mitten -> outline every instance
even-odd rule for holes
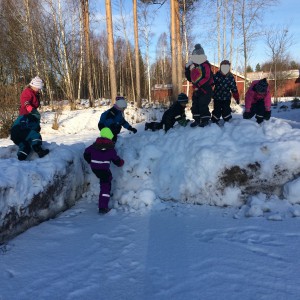
[[[267,120],[269,120],[271,116],[271,111],[265,111],[264,115],[264,119]]]
[[[235,103],[239,105],[240,103],[240,99],[236,99],[235,101],[237,102]]]
[[[129,130],[135,134],[136,132],[137,134],[137,129],[132,127],[130,127]]]
[[[31,121],[39,121],[41,117],[39,111],[38,113],[37,109],[33,109],[31,112],[31,113],[28,114],[28,119]]]
[[[188,120],[184,118],[178,121],[178,122],[181,126],[186,127],[189,121],[190,120]]]
[[[120,159],[119,167],[122,167],[124,164],[124,160],[122,159]]]

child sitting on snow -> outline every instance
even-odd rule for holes
[[[167,132],[169,129],[173,127],[176,121],[182,126],[186,126],[188,124],[189,120],[186,119],[185,110],[186,106],[188,102],[188,98],[186,94],[182,93],[180,95],[179,93],[177,100],[169,109],[164,112],[161,122],[154,122],[146,123],[145,126],[145,130],[151,129],[153,131],[163,129]]]
[[[110,211],[108,205],[110,198],[111,184],[112,178],[112,174],[110,170],[110,163],[112,162],[119,167],[122,167],[124,164],[124,160],[119,157],[114,147],[116,145],[112,140],[114,136],[111,130],[105,127],[106,128],[101,129],[100,134],[101,137],[96,139],[94,143],[85,149],[84,154],[84,159],[89,163],[91,168],[93,172],[100,180],[99,208],[99,212],[104,214]]]

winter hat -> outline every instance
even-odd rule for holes
[[[37,76],[33,78],[29,84],[31,86],[38,89],[42,89],[44,85],[44,84],[42,80],[39,76]]]
[[[116,101],[115,103],[118,108],[122,109],[126,109],[127,107],[127,103],[125,99],[123,98],[125,97],[119,96],[116,97]]]
[[[267,79],[265,78],[260,80],[259,80],[257,84],[254,86],[254,90],[257,92],[262,94],[267,92],[268,82],[267,84]]]
[[[204,51],[204,50],[200,44],[196,44],[195,47],[194,51],[193,49],[192,55],[201,55],[205,54]]]
[[[112,140],[112,139],[114,136],[110,128],[106,127],[105,126],[102,130],[101,128],[100,135],[101,137],[106,138]]]
[[[220,65],[220,69],[222,73],[226,75],[227,74],[229,73],[230,69],[230,62],[227,60],[223,60]]]
[[[191,61],[194,63],[199,65],[203,63],[207,60],[207,58],[205,54],[203,49],[200,44],[196,44],[191,56],[190,57]]]
[[[184,93],[182,93],[178,95],[177,101],[180,103],[188,103],[188,96]]]

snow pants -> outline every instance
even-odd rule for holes
[[[212,89],[209,85],[209,88],[205,89],[206,90],[199,88],[201,89],[194,90],[192,98],[192,106],[191,110],[193,115],[194,120],[199,123],[203,122],[207,122],[211,117],[211,115],[209,109],[209,104],[211,100],[212,94]]]
[[[15,144],[19,146],[18,152],[17,155],[20,160],[24,160],[30,153],[32,149],[36,152],[38,152],[41,148],[42,142],[42,138],[39,132],[36,131],[28,128],[23,128],[19,125],[17,125],[12,127],[11,132],[11,139]]]
[[[231,100],[224,100],[218,101],[214,100],[214,109],[212,112],[212,119],[211,117],[212,122],[217,123],[218,123],[221,117],[221,115],[224,120],[225,121],[229,121],[232,117],[231,113],[232,111],[230,106],[231,102]]]
[[[100,179],[100,190],[98,203],[98,207],[101,208],[108,208],[108,204],[110,199],[111,185],[112,179],[112,175],[110,171],[111,170],[99,170],[93,169],[94,174]]]
[[[256,115],[255,117],[257,121],[258,124],[262,123],[264,120],[266,112],[264,102],[263,100],[259,100],[251,106],[250,112],[244,112],[243,117],[245,119],[250,119],[255,115]]]

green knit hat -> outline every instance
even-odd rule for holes
[[[112,140],[114,136],[111,130],[109,129],[111,128],[106,127],[104,128],[100,131],[100,136],[104,138],[106,138]]]

